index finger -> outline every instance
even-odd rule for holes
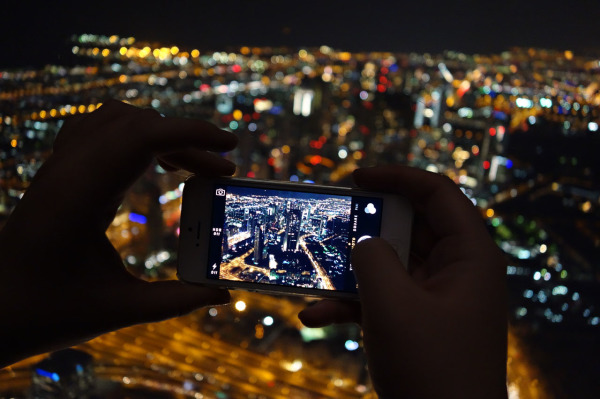
[[[144,140],[155,154],[162,154],[193,147],[204,150],[220,152],[229,151],[236,147],[238,140],[237,136],[230,132],[222,130],[211,123],[202,120],[173,117],[163,117],[155,111],[151,110],[144,110],[133,115],[136,129],[144,133]]]
[[[433,232],[441,237],[457,234],[480,232],[487,234],[480,214],[472,203],[450,179],[430,172],[410,167],[400,165],[358,169],[354,171],[354,181],[362,188],[375,191],[391,192],[399,194],[409,199],[416,209],[421,209]]]

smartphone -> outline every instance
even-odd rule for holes
[[[335,298],[358,299],[358,289],[351,265],[351,251],[355,244],[371,237],[383,237],[392,245],[406,266],[408,258],[412,220],[412,208],[406,199],[398,195],[303,183],[282,182],[237,178],[222,178],[210,179],[192,176],[185,182],[180,226],[178,276],[181,280],[193,283],[277,294],[291,294]]]

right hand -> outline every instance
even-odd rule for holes
[[[410,262],[408,270],[388,243],[382,239],[370,239],[356,245],[351,256],[359,286],[360,304],[324,300],[302,311],[299,316],[305,325],[313,327],[342,322],[355,321],[361,323],[369,369],[375,389],[382,398],[506,398],[507,319],[504,257],[487,232],[480,215],[472,204],[450,179],[418,169],[398,166],[356,170],[354,176],[356,183],[363,189],[401,194],[410,200],[415,210]]]

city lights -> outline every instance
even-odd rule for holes
[[[510,319],[515,326],[557,332],[561,330],[597,332],[600,319],[594,302],[597,276],[593,271],[597,242],[598,205],[597,170],[587,151],[595,148],[600,112],[600,93],[597,89],[598,61],[578,52],[516,48],[501,54],[471,55],[450,51],[440,54],[352,53],[325,46],[310,48],[246,47],[202,51],[174,43],[145,42],[127,36],[78,35],[65,51],[78,65],[52,65],[44,68],[0,71],[0,216],[5,219],[21,200],[31,181],[49,154],[63,122],[95,111],[111,97],[170,116],[199,118],[233,132],[240,138],[238,148],[223,156],[237,164],[236,176],[351,186],[354,169],[379,164],[404,164],[448,176],[478,208],[484,222],[510,263],[506,271],[511,298]],[[237,397],[251,386],[256,397],[272,391],[283,397],[304,397],[302,379],[310,378],[311,395],[351,398],[373,395],[372,383],[364,378],[358,330],[331,330],[302,328],[296,316],[306,302],[235,292],[232,306],[214,307],[162,323],[138,326],[101,337],[83,347],[99,360],[98,374],[131,387],[142,387],[192,397]],[[338,284],[340,242],[331,229],[347,217],[334,203],[312,204],[308,211],[294,212],[301,201],[279,201],[272,209],[259,197],[249,199],[252,214],[231,209],[227,227],[229,262],[253,249],[246,263],[249,278],[262,278],[270,282],[289,280],[297,284]],[[150,168],[144,182],[129,194],[106,233],[132,274],[148,280],[175,278],[177,234],[188,226],[179,226],[184,172],[166,173],[167,164]],[[509,392],[519,398],[542,377],[525,374],[536,367],[528,364],[513,335],[509,341]],[[321,364],[333,364],[337,356],[320,349],[317,357],[304,343],[323,340],[322,348],[334,347],[350,359],[335,372]],[[289,273],[288,264],[301,259],[326,265],[326,274]],[[379,207],[363,204],[360,211],[378,215]],[[243,275],[234,263],[228,270],[232,275]]]
[[[244,312],[242,311],[246,310],[247,305],[246,304],[244,301],[240,300],[235,303],[235,308],[240,312]]]

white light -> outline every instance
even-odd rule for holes
[[[260,113],[261,112],[272,110],[273,104],[271,100],[256,100],[254,103],[255,111]]]
[[[541,100],[540,98],[540,105],[545,108],[551,108],[552,106],[552,102],[551,100],[546,98],[542,98]]]
[[[169,259],[170,258],[170,254],[166,251],[162,251],[158,254],[157,255],[157,259],[159,262],[163,262]]]
[[[423,111],[423,115],[428,118],[432,118],[434,115],[434,111],[432,110],[433,109],[427,108]]]
[[[296,372],[302,369],[303,364],[302,363],[300,360],[295,360],[291,363],[289,363],[285,362],[283,365],[285,369],[292,372]]]
[[[523,249],[519,249],[517,255],[518,258],[521,259],[529,259],[531,256],[531,254],[529,250]]]
[[[536,271],[533,276],[533,279],[537,281],[540,280],[541,276],[541,273],[538,271]]]
[[[361,91],[359,95],[362,100],[367,100],[368,96],[368,92],[367,92],[363,90],[364,91]]]
[[[302,102],[302,108],[301,112],[303,116],[307,117],[310,115],[311,111],[311,105],[313,97],[313,93],[311,92],[307,92],[303,95]]]
[[[361,243],[360,242],[370,238],[372,238],[372,237],[368,235],[363,235],[365,236],[361,236],[357,241],[357,243]]]
[[[471,108],[463,107],[458,110],[458,116],[462,118],[472,118],[473,116],[473,111]]]
[[[266,326],[270,326],[272,325],[274,321],[273,317],[269,316],[265,316],[263,320],[263,324]]]
[[[348,155],[348,154],[347,150],[342,148],[338,152],[338,157],[341,159],[345,159]]]
[[[453,75],[450,72],[447,67],[444,63],[440,63],[439,62],[438,67],[444,78],[448,83],[452,83],[454,79]]]
[[[568,292],[568,288],[565,286],[560,285],[555,287],[554,287],[552,291],[552,295],[566,295]]]
[[[246,303],[244,301],[240,300],[236,302],[235,305],[236,310],[240,311],[241,312],[245,310],[246,308]]]
[[[215,308],[210,308],[208,312],[211,317],[215,317],[218,313],[218,310]]]
[[[448,123],[444,123],[444,125],[442,127],[443,131],[447,133],[451,132],[452,128],[452,126]]]
[[[533,103],[530,99],[524,98],[517,98],[516,103],[517,107],[524,108],[531,108],[533,107]]]
[[[600,319],[599,317],[595,317],[591,320],[590,324],[593,325],[598,325],[600,323]]]
[[[529,123],[532,125],[536,123],[536,117],[534,116],[529,116],[528,119]]]
[[[598,131],[599,126],[598,123],[594,122],[589,122],[588,125],[588,129],[591,131]]]
[[[378,211],[377,210],[373,203],[369,203],[365,208],[364,212],[368,214],[374,214]]]
[[[353,351],[359,348],[359,343],[353,340],[347,340],[345,343],[345,348],[349,351]]]
[[[540,247],[539,252],[543,254],[544,253],[547,251],[547,245],[545,244],[541,244]]]
[[[427,171],[434,173],[438,173],[439,171],[438,167],[437,166],[433,164],[429,164],[426,168]]]

